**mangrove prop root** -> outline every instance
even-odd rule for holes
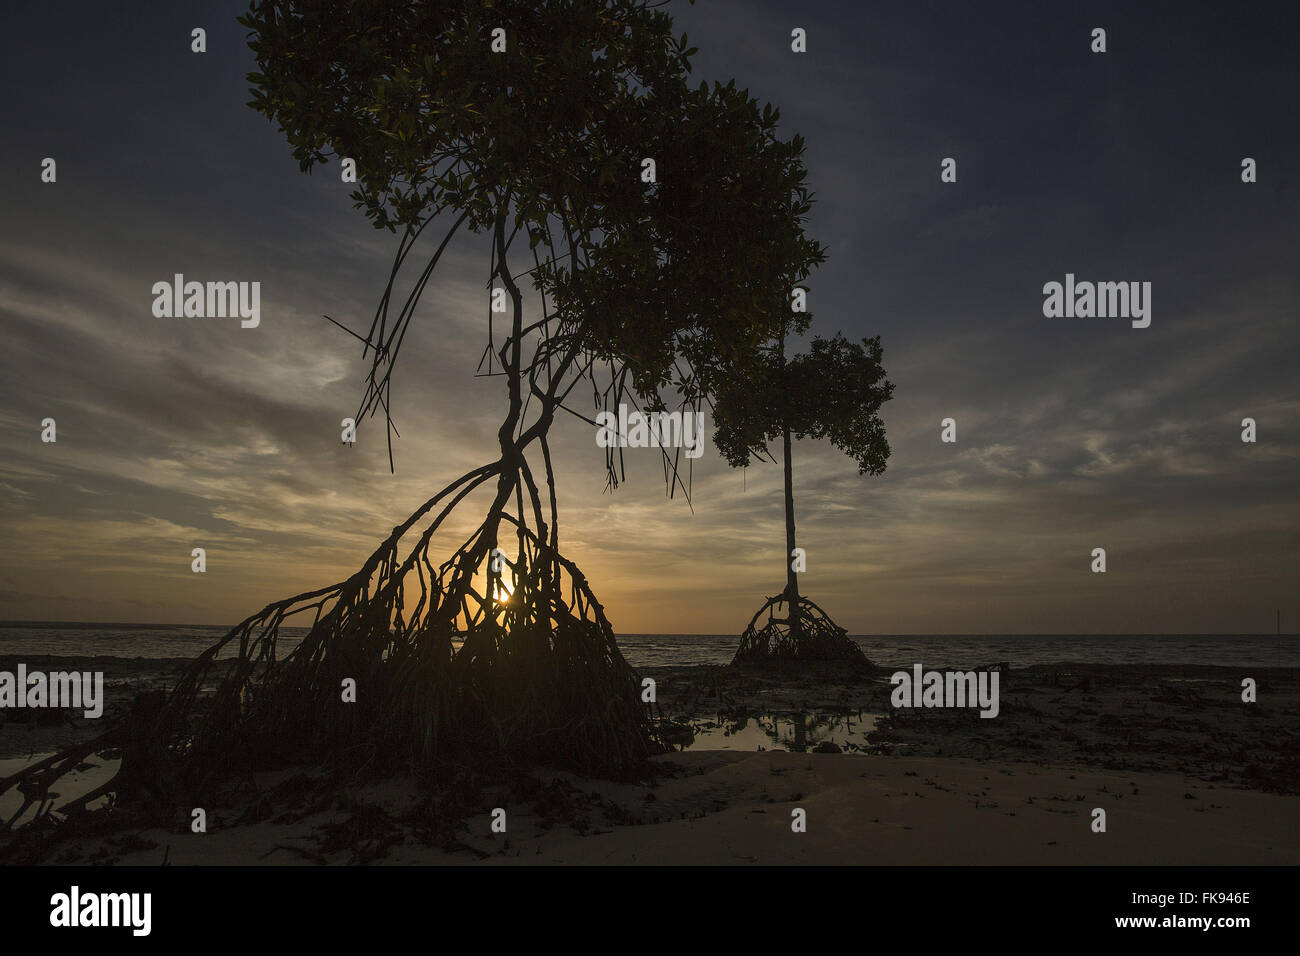
[[[768,599],[752,618],[742,637],[732,664],[784,661],[843,661],[866,666],[870,663],[858,645],[817,605],[806,597],[800,597],[793,601],[784,593]]]
[[[252,770],[312,761],[367,777],[409,769],[436,778],[439,767],[472,765],[492,769],[539,765],[617,779],[632,779],[644,770],[646,757],[663,749],[635,673],[618,648],[611,625],[582,572],[520,518],[495,505],[487,520],[440,566],[428,557],[432,536],[455,505],[502,469],[488,465],[457,480],[398,527],[353,576],[338,584],[276,602],[236,626],[190,665],[170,694],[140,695],[123,721],[102,735],[0,780],[0,796],[12,789],[23,795],[23,810],[0,823],[5,831],[34,805],[36,821],[63,818],[110,794],[116,809],[143,805],[159,818],[210,805]],[[111,745],[122,747],[122,765],[110,783],[55,809],[52,786],[88,754]],[[280,656],[281,626],[308,617],[311,628],[298,646]],[[398,542],[443,499],[446,505],[402,560]],[[343,686],[355,680],[355,702],[344,702]],[[496,529],[506,541],[493,561]]]

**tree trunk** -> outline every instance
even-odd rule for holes
[[[795,529],[793,495],[791,432],[787,419],[782,428],[783,442],[784,494],[786,534],[785,556],[787,581],[785,594],[789,607],[788,618],[790,632],[797,637],[802,635],[802,617],[800,611],[800,599],[796,572],[793,567],[795,543]],[[779,341],[780,357],[780,382],[783,389],[787,388],[785,366],[784,341],[783,337]],[[789,410],[788,393],[783,404],[787,415]]]
[[[797,606],[799,599],[797,573],[793,567],[793,554],[795,547],[795,530],[791,452],[791,431],[787,425],[783,430],[784,472],[784,489],[786,544],[787,595],[791,603],[792,610]]]

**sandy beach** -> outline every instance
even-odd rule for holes
[[[987,864],[1293,865],[1300,860],[1300,798],[1225,788],[1176,774],[1118,773],[955,758],[882,758],[772,751],[757,753],[703,751],[656,759],[666,775],[648,786],[620,785],[557,774],[539,778],[543,800],[517,810],[507,805],[507,834],[491,833],[491,800],[454,831],[455,849],[431,840],[419,817],[420,794],[407,780],[365,787],[327,809],[288,809],[261,821],[251,805],[240,815],[213,815],[206,835],[148,829],[97,839],[56,856],[54,862],[137,865],[344,864],[872,864],[876,865]],[[1091,832],[1091,812],[1096,806],[1107,810],[1107,833]],[[791,811],[806,810],[807,831],[791,832]],[[293,777],[283,773],[258,778],[269,791]]]
[[[1255,669],[1261,699],[1242,704],[1237,669],[1189,665],[1141,668],[1072,664],[1009,669],[1003,673],[1001,712],[995,720],[980,720],[974,711],[893,709],[887,671],[851,676],[832,665],[778,673],[722,667],[660,667],[641,670],[655,679],[665,724],[682,750],[653,758],[653,777],[629,785],[545,770],[522,773],[508,784],[485,784],[434,795],[403,777],[357,787],[325,785],[318,769],[293,768],[250,777],[245,800],[235,806],[207,808],[207,833],[193,834],[188,826],[117,829],[55,847],[49,862],[124,864],[598,864],[1295,864],[1300,862],[1300,790],[1296,787],[1300,732],[1300,670]],[[100,660],[48,659],[43,665],[103,669],[119,705],[131,689],[165,686],[185,662]],[[0,757],[9,769],[100,727],[38,726],[11,721],[0,727]],[[79,785],[88,786],[113,769],[115,753],[89,758]],[[496,807],[506,810],[505,834],[491,830]],[[1093,832],[1094,810],[1106,811],[1106,832]],[[805,833],[791,829],[796,809],[805,811]]]

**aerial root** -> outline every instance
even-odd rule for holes
[[[848,635],[846,630],[835,623],[818,605],[804,596],[792,601],[784,593],[769,599],[753,617],[742,636],[732,664],[787,661],[842,661],[870,667],[870,662],[857,644]]]
[[[339,584],[276,602],[239,624],[192,663],[170,694],[141,694],[126,718],[103,735],[0,780],[0,796],[12,788],[25,796],[21,811],[0,824],[2,832],[35,806],[34,820],[58,822],[104,796],[119,808],[176,820],[191,807],[215,805],[252,771],[315,762],[353,779],[370,779],[405,770],[436,780],[440,767],[478,767],[492,773],[535,764],[615,779],[633,779],[644,770],[647,757],[664,749],[632,666],[622,657],[610,624],[581,571],[514,515],[497,511],[494,522],[510,532],[514,556],[490,571],[488,557],[496,533],[485,521],[443,565],[429,560],[431,535],[456,502],[493,473],[482,469],[443,492],[464,486],[402,561],[397,544],[412,522],[398,528],[353,576]],[[56,809],[52,787],[87,755],[110,746],[122,748],[122,767],[109,783]],[[280,656],[281,628],[306,616],[311,628],[298,646]],[[353,699],[344,689],[354,681]]]

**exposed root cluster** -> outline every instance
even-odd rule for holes
[[[499,471],[487,465],[448,487],[397,529],[353,576],[338,584],[271,604],[236,627],[194,661],[171,694],[141,694],[124,722],[95,738],[0,781],[0,795],[13,789],[25,796],[23,806],[0,830],[29,814],[43,825],[76,813],[101,797],[162,813],[193,806],[209,806],[250,771],[299,763],[321,763],[362,779],[405,769],[436,778],[441,768],[466,765],[489,769],[538,764],[621,780],[635,776],[659,747],[636,674],[620,653],[610,624],[581,571],[514,515],[497,510],[444,563],[435,566],[428,555],[434,532],[456,503]],[[52,787],[88,755],[112,746],[122,748],[122,766],[111,782],[58,807]],[[445,505],[403,560],[399,543],[422,516],[444,501]],[[297,647],[281,655],[282,627],[310,616],[311,630]],[[511,540],[512,556],[496,550],[496,525]],[[355,701],[345,699],[345,682],[355,682]]]
[[[870,663],[860,648],[848,635],[846,630],[838,625],[817,605],[806,597],[798,597],[792,600],[784,593],[768,599],[751,620],[744,633],[732,665],[785,661],[843,661],[869,667]]]

